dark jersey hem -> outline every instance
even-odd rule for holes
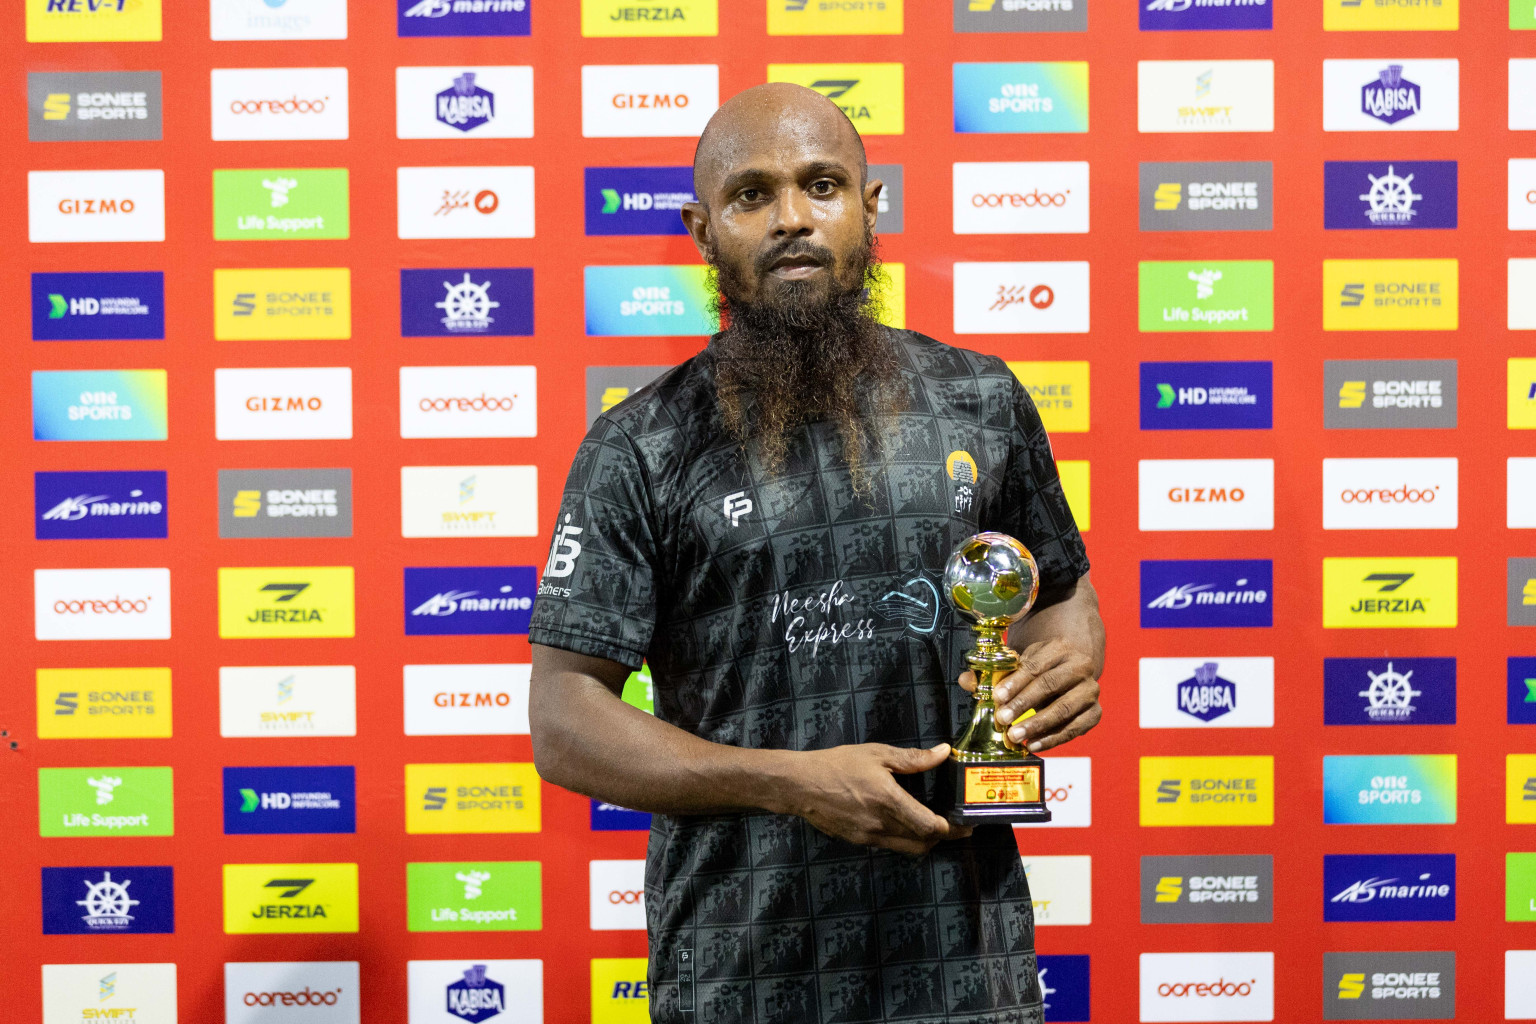
[[[599,636],[568,629],[555,629],[548,627],[534,627],[528,634],[530,643],[562,649],[619,663],[632,671],[638,670],[644,661],[645,652],[615,644],[611,636]]]

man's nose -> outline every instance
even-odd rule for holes
[[[811,204],[808,196],[798,187],[789,187],[782,190],[774,207],[774,217],[771,229],[774,237],[788,237],[811,234],[814,230]]]

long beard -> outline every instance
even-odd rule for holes
[[[863,287],[821,295],[795,282],[782,283],[772,296],[748,304],[732,298],[743,292],[736,270],[711,258],[723,331],[715,342],[717,396],[726,430],[772,476],[783,470],[797,427],[823,419],[836,424],[855,495],[864,496],[873,490],[874,469],[884,460],[888,431],[906,396],[896,345],[880,325],[868,296],[877,278],[879,264],[870,239],[851,259],[862,272]],[[766,254],[761,262],[770,262],[784,253],[782,249]]]

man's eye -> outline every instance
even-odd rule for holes
[[[835,185],[832,181],[823,180],[813,183],[811,189],[814,194],[821,195],[827,195],[832,193],[835,189]]]
[[[747,202],[756,202],[761,196],[760,190],[748,188],[743,190],[739,195],[739,198]]]

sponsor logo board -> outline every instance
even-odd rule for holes
[[[585,235],[687,235],[680,213],[683,204],[695,201],[691,167],[586,167],[584,171]]]
[[[355,635],[354,574],[352,566],[306,567],[218,567],[219,637],[258,639],[294,637],[351,637]]]
[[[649,1024],[650,1019],[647,957],[633,958],[592,958],[591,963],[591,1019],[594,1024]]]
[[[79,1024],[83,1021],[115,1020],[177,1024],[177,972],[175,963],[42,964],[42,1024]]]
[[[223,932],[229,934],[356,933],[359,929],[358,866],[354,863],[227,863],[223,866]]]
[[[37,735],[39,739],[170,738],[173,733],[173,694],[170,668],[135,667],[131,668],[38,668],[35,675],[36,691]]]
[[[533,238],[535,233],[534,168],[530,166],[425,166],[397,168],[397,236],[402,239],[466,239]]]
[[[671,0],[664,4],[644,4],[631,0],[581,0],[581,36],[586,37],[682,37],[718,35],[718,0]],[[772,35],[774,5],[769,5],[769,30]]]
[[[590,926],[592,930],[642,930],[646,928],[644,881],[644,860],[594,860],[589,861],[589,900]]]
[[[953,163],[953,229],[955,234],[1039,234],[1086,233],[1089,229],[1089,164],[1082,162]]]
[[[1505,789],[1506,823],[1536,823],[1536,755],[1520,754],[1508,754],[1506,758],[1506,782]]]
[[[590,830],[595,831],[650,831],[653,816],[647,812],[640,812],[592,799],[590,803]]]
[[[157,242],[165,240],[164,170],[91,170],[29,171],[27,175],[28,191],[28,241],[36,243],[123,242]]]
[[[544,1021],[542,960],[412,960],[407,962],[407,1024],[477,1024],[494,1020],[497,1024],[514,1019]],[[502,1015],[509,1010],[516,1014],[512,1019]]]
[[[215,240],[347,239],[350,233],[349,172],[346,168],[287,168],[262,170],[213,170],[213,215]],[[270,295],[263,297],[265,304],[281,303],[287,316],[317,316],[310,304],[296,305],[293,296],[283,300]],[[222,271],[216,270],[216,302],[219,296],[217,277]],[[272,309],[263,309],[263,315],[274,316]]]
[[[1512,557],[1507,560],[1507,624],[1513,626],[1536,625],[1536,558],[1520,558]]]
[[[670,369],[670,366],[651,365],[647,366],[588,366],[586,370],[586,425],[589,430],[598,416],[611,409]]]
[[[1527,1020],[1536,1019],[1536,963],[1536,950],[1506,950],[1504,957],[1504,1006],[1505,1018],[1509,1020]]]
[[[397,0],[397,35],[401,37],[450,36],[526,36],[530,34],[530,0]]]
[[[33,142],[159,140],[162,136],[162,92],[160,71],[134,72],[28,72],[27,81],[28,140]]]
[[[219,508],[219,534],[221,538],[351,537],[352,533],[352,477],[350,468],[334,469],[299,469],[219,470],[218,496]]]
[[[953,30],[958,33],[983,32],[1085,32],[1087,28],[1087,14],[1088,0],[953,0]]]
[[[1194,262],[1176,261],[1142,261],[1138,266],[1139,329],[1144,332],[1191,331],[1271,331],[1274,327],[1273,263],[1267,260]]]
[[[1088,61],[1058,61],[1052,62],[984,63],[957,63],[953,64],[954,130],[958,133],[1086,133],[1088,129]]]
[[[769,0],[767,7],[767,34],[771,36],[784,35],[901,35],[903,30],[903,0],[860,0],[854,4],[842,0]]]
[[[529,734],[528,703],[531,665],[526,663],[503,663],[499,664],[426,664],[404,665],[404,735],[525,735]]]
[[[1509,724],[1536,724],[1536,657],[1508,657],[1507,662],[1507,720]]]
[[[1039,414],[1043,424],[1050,433],[1085,432],[1089,429],[1090,407],[1090,364],[1086,361],[1009,361],[1007,365],[1025,389]]]
[[[541,782],[532,763],[460,763],[456,764],[405,764],[406,833],[411,834],[475,834],[540,832],[541,825]]]
[[[1140,364],[1140,429],[1145,430],[1232,429],[1271,429],[1273,417],[1273,364],[1268,361],[1244,362],[1144,362]]]
[[[1323,260],[1323,329],[1342,331],[1385,330],[1455,330],[1458,324],[1458,261],[1453,259],[1393,260]]]
[[[1397,657],[1393,658],[1324,658],[1324,723],[1328,725],[1391,725],[1456,724],[1456,659],[1451,657]]]
[[[1144,658],[1139,659],[1140,728],[1268,728],[1274,725],[1274,661],[1273,657],[1169,658]]]
[[[1090,955],[1043,955],[1037,957],[1037,974],[1042,994],[1042,1008],[1052,1022],[1088,1022],[1091,1018],[1091,983]]]
[[[1323,7],[1325,31],[1395,31],[1456,30],[1459,25],[1459,0],[1433,0],[1427,3],[1405,3],[1379,0],[1363,3],[1353,0],[1326,0]],[[1512,12],[1517,4],[1511,3]]]
[[[219,670],[220,735],[224,737],[267,738],[356,735],[356,671],[354,665],[323,666],[221,666]]]
[[[539,570],[532,566],[459,567],[405,568],[405,635],[516,635],[528,632]]]
[[[537,520],[537,466],[406,466],[401,469],[401,535],[405,537],[534,537],[541,533]]]
[[[1325,854],[1323,869],[1323,919],[1328,922],[1381,921],[1454,921],[1456,916],[1456,854]]]
[[[1274,63],[1270,60],[1146,60],[1138,62],[1138,131],[1144,133],[1268,132],[1274,131]]]
[[[1274,918],[1273,856],[1268,855],[1144,856],[1140,858],[1140,911],[1142,924],[1269,923]]]
[[[539,861],[525,862],[413,862],[407,864],[407,925],[409,931],[536,931],[542,929],[542,865]]]
[[[214,337],[218,340],[345,340],[351,338],[351,277],[350,268],[285,268],[277,269],[214,269]]]
[[[173,783],[171,767],[90,767],[82,768],[39,768],[37,772],[40,837],[118,836],[169,836],[174,834]]]
[[[1328,530],[1455,529],[1458,523],[1458,459],[1452,458],[1403,458],[1323,459],[1323,529]]]
[[[1031,828],[1086,828],[1092,825],[1092,757],[1059,756],[1052,759],[1048,777],[1048,785],[1042,795],[1054,815],[1050,822],[1029,826]]]
[[[531,268],[444,268],[440,269],[404,269],[400,270],[401,332],[404,337],[528,336],[533,334],[533,272]]]
[[[355,833],[357,812],[355,774],[353,766],[321,766],[299,767],[223,767],[223,822],[225,835]]]
[[[92,569],[34,569],[35,638],[39,640],[155,640],[171,638],[170,597],[170,571],[166,568],[100,568]]]
[[[163,440],[167,439],[167,371],[157,370],[36,370],[31,373],[34,441],[98,441]]]
[[[1455,824],[1457,811],[1457,755],[1325,755],[1323,769],[1324,823],[1329,824]]]
[[[168,501],[166,471],[98,471],[94,472],[40,471],[34,474],[35,537],[40,540],[102,538],[165,538],[167,534]]]
[[[1268,30],[1273,28],[1273,6],[1266,0],[1243,0],[1192,4],[1186,0],[1139,0],[1139,30],[1144,31],[1191,30]]]
[[[1450,429],[1457,425],[1457,365],[1455,360],[1324,360],[1324,424],[1326,429],[1370,429],[1413,428]]]
[[[958,262],[953,265],[954,332],[958,334],[1028,334],[1087,333],[1089,329],[1089,263],[1085,261],[1064,262]]]
[[[1323,562],[1323,624],[1325,628],[1373,628],[1454,627],[1457,623],[1457,558],[1451,557],[1360,558],[1324,557]]]
[[[307,68],[259,68],[211,69],[211,92],[212,140],[217,141],[341,140],[349,138],[349,84],[347,67]]]
[[[297,368],[215,368],[215,437],[220,440],[350,439],[352,435],[352,375],[349,367],[305,367]]]
[[[289,6],[289,0],[223,0],[210,6],[210,40],[338,40],[347,38],[347,0],[309,0]]]

